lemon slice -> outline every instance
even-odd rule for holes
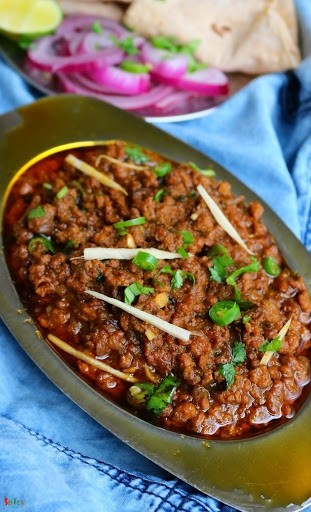
[[[53,32],[58,26],[62,20],[62,12],[57,2],[53,0],[0,0],[0,30],[13,37],[24,36],[31,36],[33,37]]]

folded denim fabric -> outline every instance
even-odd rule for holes
[[[214,500],[177,479],[128,447],[91,418],[57,389],[26,355],[4,325],[0,322],[0,433],[0,507],[12,505],[26,511],[47,512],[89,511],[130,512],[176,512],[234,512],[233,508]],[[282,74],[267,75],[253,81],[211,115],[197,120],[159,125],[164,129],[205,153],[227,168],[267,202],[311,251],[311,59],[306,58],[297,70]],[[0,60],[0,114],[33,101],[40,95],[24,83],[13,70]],[[311,0],[296,0],[303,31],[302,46],[306,56],[311,53]]]

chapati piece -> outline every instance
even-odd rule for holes
[[[218,67],[227,72],[239,71],[249,74],[256,74],[280,71],[295,67],[300,62],[297,21],[293,0],[258,0],[254,1],[244,0],[167,0],[160,1],[149,0],[134,0],[126,11],[123,22],[143,36],[150,37],[158,35],[171,36],[183,43],[199,39],[201,43],[196,50],[196,57],[209,65]]]

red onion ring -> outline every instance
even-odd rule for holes
[[[158,80],[166,84],[180,89],[198,93],[207,96],[212,96],[227,95],[229,91],[229,83],[225,74],[220,70],[213,67],[209,67],[192,73],[188,73],[177,79],[161,76],[157,76]]]
[[[172,92],[174,89],[168,86],[158,85],[154,86],[149,92],[140,94],[133,97],[108,94],[101,94],[87,89],[77,82],[75,80],[73,75],[68,75],[58,71],[56,74],[60,83],[66,92],[79,94],[98,98],[119,108],[134,112],[140,109],[143,109],[152,105],[159,101]]]
[[[124,55],[123,51],[120,48],[114,47],[101,50],[96,54],[92,53],[88,54],[81,54],[69,56],[61,56],[56,53],[53,45],[60,41],[57,35],[55,36],[47,36],[37,41],[35,48],[30,48],[28,52],[28,56],[33,65],[42,70],[51,72],[60,71],[67,72],[67,73],[80,71],[82,72],[86,72],[92,69],[97,65],[106,66],[112,65],[121,62]]]
[[[111,89],[111,92],[118,94],[131,95],[135,95],[144,93],[150,90],[151,86],[151,79],[149,73],[135,73],[129,72],[114,66],[108,66],[102,67],[95,67],[89,74],[90,78],[94,80],[98,84],[106,86]]]

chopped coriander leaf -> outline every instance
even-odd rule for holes
[[[122,49],[123,51],[129,55],[137,55],[139,52],[138,48],[136,47],[132,36],[129,36],[122,40],[117,39],[115,36],[111,36],[111,40],[115,43],[115,45]]]
[[[185,230],[181,230],[179,233],[181,234],[183,243],[185,247],[194,243],[194,238],[193,234],[189,231]]]
[[[43,188],[47,189],[45,190],[50,190],[52,189],[52,185],[50,183],[46,182],[43,183]]]
[[[126,287],[124,291],[124,295],[125,303],[130,305],[134,301],[136,297],[143,294],[147,295],[151,293],[154,293],[154,288],[150,287],[146,287],[140,284],[140,283],[135,282],[130,285]]]
[[[102,34],[103,32],[103,28],[100,22],[100,21],[96,20],[98,21],[93,21],[95,22],[91,25],[91,29],[94,33],[98,34]]]
[[[188,165],[194,170],[204,175],[205,176],[210,176],[208,177],[215,176],[215,172],[214,170],[209,168],[207,169],[200,169],[196,164],[192,162],[188,162]]]
[[[219,301],[211,307],[209,311],[209,315],[212,321],[216,324],[220,326],[224,326],[228,325],[239,318],[240,314],[240,309],[237,303],[233,301]]]
[[[226,381],[226,385],[227,389],[232,385],[235,379],[235,366],[244,362],[246,358],[246,348],[243,342],[235,342],[232,349],[232,358],[231,362],[219,365],[218,370],[220,374]]]
[[[241,342],[235,342],[233,346],[232,361],[232,362],[234,365],[239,364],[244,362],[246,358],[246,351],[245,344]]]
[[[154,391],[155,387],[155,385],[148,382],[146,383],[142,382],[134,385],[129,388],[128,397],[128,401],[134,406],[145,406],[146,404],[147,399],[151,396]]]
[[[120,64],[120,68],[123,70],[131,73],[142,74],[146,73],[150,71],[150,65],[140,63],[129,60],[125,60]]]
[[[156,202],[161,202],[163,199],[165,195],[165,190],[163,189],[159,189],[155,195],[154,194],[153,200]]]
[[[131,159],[137,164],[144,164],[150,161],[150,159],[143,151],[139,146],[133,147],[129,146],[125,147],[125,152],[127,156]]]
[[[56,252],[53,244],[51,240],[45,236],[43,235],[37,235],[32,238],[28,244],[28,250],[30,254],[35,250],[38,245],[39,244],[43,245],[47,252],[49,252],[53,254]]]
[[[176,289],[180,288],[183,284],[184,279],[188,279],[191,283],[193,286],[195,283],[195,277],[193,273],[191,272],[186,272],[179,269],[177,270],[172,270],[170,266],[171,265],[164,265],[160,271],[158,272],[161,273],[165,273],[173,276],[171,280],[171,283],[172,289]]]
[[[277,262],[273,257],[265,257],[263,260],[263,265],[264,269],[267,273],[268,274],[274,277],[276,277],[279,275],[281,271],[280,267]]]
[[[152,393],[147,403],[146,408],[149,411],[157,415],[159,415],[164,411],[168,404],[170,404],[174,393],[180,382],[172,375],[168,375],[158,384]]]
[[[139,217],[134,219],[130,219],[126,221],[120,221],[114,224],[113,225],[120,235],[124,235],[127,233],[126,228],[133,226],[141,225],[146,223],[146,221],[145,217]]]
[[[189,257],[189,255],[184,247],[183,246],[181,247],[176,248],[176,252],[181,255],[183,259],[188,259]]]
[[[172,164],[169,162],[162,162],[153,168],[152,170],[156,175],[156,176],[160,178],[164,177],[169,173],[171,172],[172,168]]]
[[[158,262],[157,258],[151,254],[147,252],[141,251],[139,251],[136,255],[132,261],[132,263],[143,270],[153,270],[157,267]]]
[[[188,199],[191,199],[197,196],[197,192],[194,190],[190,192],[188,197],[190,198]]]
[[[39,206],[29,211],[27,216],[29,220],[36,218],[44,217],[47,214],[42,206]]]
[[[279,337],[277,337],[270,341],[265,341],[258,349],[259,351],[263,352],[272,351],[270,352],[275,352],[279,350],[281,348],[282,344],[282,339]]]
[[[68,191],[68,187],[66,186],[63,187],[58,191],[56,195],[57,199],[61,199],[65,197],[67,195]]]
[[[171,285],[174,290],[177,289],[179,289],[183,284],[184,279],[183,278],[182,272],[179,268],[177,271],[175,271],[173,276],[171,280]]]
[[[169,264],[167,264],[162,267],[162,269],[158,272],[161,273],[166,273],[172,275],[173,275],[175,271],[172,270]]]
[[[219,256],[215,256],[212,261],[213,261],[214,266],[211,268],[209,268],[211,279],[217,282],[220,282],[224,280],[227,274],[227,267],[233,263],[233,261],[231,257],[227,254],[223,254]]]
[[[235,377],[235,369],[233,364],[231,363],[223,363],[225,364],[220,364],[218,367],[218,371],[221,376],[225,379],[226,383],[226,387],[227,389],[234,383]]]

